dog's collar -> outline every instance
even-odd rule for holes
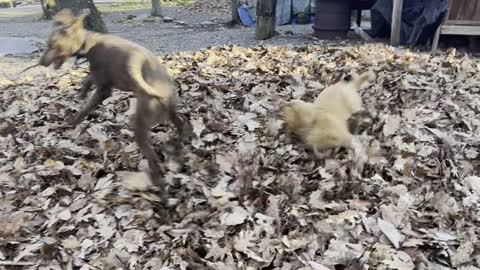
[[[85,50],[86,45],[86,41],[84,41],[82,45],[72,56],[76,57],[75,64],[77,66],[84,63],[88,61],[88,60],[83,61],[85,62],[79,63],[78,63],[80,59],[85,58],[86,55]]]
[[[86,54],[85,50],[86,46],[86,40],[84,40],[84,41],[80,47],[80,48],[72,55],[78,59],[83,58],[84,58]]]

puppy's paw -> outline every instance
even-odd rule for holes
[[[352,116],[347,120],[349,131],[353,134],[360,134],[367,130],[370,126],[371,127],[374,121],[374,117],[369,111],[363,110],[350,115]]]

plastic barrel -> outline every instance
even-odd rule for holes
[[[314,34],[317,38],[323,39],[346,38],[347,33],[351,26],[351,0],[316,0],[315,7],[315,21],[313,26]]]

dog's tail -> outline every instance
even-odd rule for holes
[[[158,85],[152,86],[146,82],[144,78],[142,73],[142,69],[144,64],[150,64],[142,57],[132,57],[129,63],[128,72],[131,77],[135,83],[137,88],[141,90],[146,94],[153,97],[158,98],[162,102],[166,102],[169,98],[172,93],[169,88],[172,86],[168,80],[163,83],[166,85]]]
[[[368,71],[356,76],[355,76],[351,82],[354,86],[355,89],[360,89],[364,83],[368,81],[372,81],[376,79],[376,76],[374,72],[372,71]]]

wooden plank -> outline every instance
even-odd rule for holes
[[[461,7],[461,2],[463,2],[463,0],[449,0],[448,3],[449,17],[448,15],[447,19],[452,20],[457,20],[458,18],[459,10]]]
[[[432,55],[435,55],[438,48],[439,39],[440,37],[441,27],[442,26],[438,27],[436,31],[432,42],[432,46],[431,51]]]
[[[403,6],[403,0],[393,0],[392,18],[391,31],[390,43],[394,46],[398,46],[400,42],[401,19],[401,15]]]
[[[476,26],[480,26],[480,21],[475,21],[457,20],[448,20],[443,24],[448,25],[459,25]]]
[[[441,28],[441,34],[460,35],[474,35],[472,36],[480,35],[480,26],[475,26],[455,25],[442,25]]]
[[[475,21],[480,21],[480,1],[476,0],[450,0],[449,5],[450,13],[448,19],[451,20]]]

